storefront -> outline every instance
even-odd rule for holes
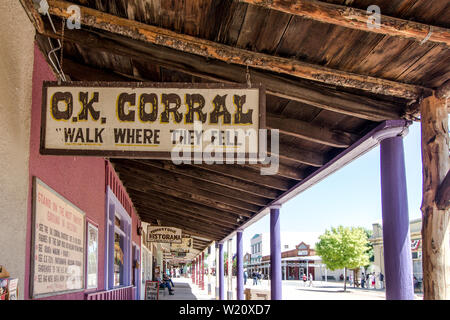
[[[22,78],[16,84],[9,76],[10,83],[1,84],[5,88],[23,88],[16,92],[20,99],[4,100],[8,113],[8,118],[2,118],[2,126],[14,136],[9,139],[12,143],[3,145],[2,152],[7,158],[1,160],[4,164],[0,170],[2,178],[2,213],[9,226],[2,224],[1,264],[9,273],[11,278],[18,278],[18,299],[91,299],[94,295],[98,299],[139,299],[141,241],[137,231],[140,221],[123,186],[110,162],[103,157],[84,157],[61,155],[41,155],[40,145],[43,81],[57,81],[46,58],[34,41],[34,29],[20,4],[12,2],[1,9],[1,18],[12,17],[17,20],[17,25],[11,20],[9,36],[4,35],[2,44],[21,53],[3,56],[16,56],[1,62],[11,66],[9,72],[20,74]],[[27,69],[27,73],[12,70],[21,64]],[[9,38],[16,48],[8,46]],[[22,56],[27,60],[13,61]],[[16,35],[14,28],[21,31]],[[3,205],[5,198],[10,202]],[[21,117],[14,118],[19,112]],[[3,176],[10,177],[3,181]],[[21,138],[17,136],[19,130]]]

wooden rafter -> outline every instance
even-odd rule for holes
[[[438,44],[445,44],[448,48],[450,45],[450,30],[445,28],[420,23],[388,16],[380,14],[380,24],[378,28],[368,23],[371,14],[366,11],[346,6],[329,3],[313,0],[298,0],[294,1],[276,0],[240,0],[238,1],[260,6],[309,19],[324,23],[337,25],[343,27],[375,33],[411,39],[419,42],[426,41]]]
[[[245,212],[257,212],[261,207],[241,200],[238,198],[233,198],[217,194],[213,194],[205,190],[197,188],[182,188],[179,184],[166,181],[160,181],[155,174],[154,180],[144,180],[148,183],[142,183],[142,179],[140,179],[135,176],[131,179],[127,179],[127,186],[133,186],[137,188],[142,188],[142,190],[147,190],[149,189],[161,192],[165,192],[178,197],[184,196],[187,200],[201,202],[207,205],[214,205],[226,211],[238,213],[242,211],[245,215]]]
[[[279,194],[279,192],[270,188],[264,187],[250,183],[237,179],[208,172],[208,171],[190,167],[184,166],[178,166],[168,162],[157,161],[147,160],[141,160],[145,164],[186,176],[196,178],[214,183],[246,192],[271,199],[275,199]]]
[[[277,189],[282,191],[286,191],[293,185],[287,179],[281,178],[277,178],[277,176],[262,175],[249,170],[244,167],[240,165],[231,164],[225,165],[194,165],[192,166],[202,169],[218,173],[235,178],[251,182],[260,185],[271,188]],[[244,198],[245,198],[245,195],[240,195]]]
[[[209,80],[230,83],[237,82],[242,83],[246,81],[246,69],[241,66],[229,64],[219,61],[206,60],[205,58],[167,48],[150,45],[146,45],[139,41],[109,33],[99,33],[92,30],[65,30],[64,41],[68,41],[93,50],[126,57],[159,65],[171,70],[174,70]],[[296,81],[258,71],[250,68],[249,72],[252,83],[264,83],[267,93],[280,97],[308,104],[315,107],[364,119],[375,121],[380,121],[388,119],[397,119],[402,117],[401,105],[389,102],[377,100],[349,93],[345,93],[313,84],[305,84],[300,81]],[[61,34],[56,34],[47,28],[43,35],[54,38],[61,38]],[[79,76],[86,77],[81,74],[82,70],[75,70]],[[137,79],[133,75],[126,75],[130,78]]]
[[[202,230],[208,231],[219,232],[229,233],[234,230],[231,228],[213,224],[207,222],[201,221],[191,217],[186,217],[182,219],[183,224],[190,227],[195,228],[199,227],[201,231]],[[140,213],[146,215],[155,217],[159,219],[167,218],[175,220],[180,220],[180,217],[160,208],[155,209],[150,207],[148,208],[144,208],[140,208]]]
[[[165,217],[160,217],[162,218],[158,218],[158,220],[165,224],[175,227],[177,227],[185,231],[194,235],[205,237],[209,238],[213,240],[217,240],[221,239],[224,235],[223,233],[216,233],[209,231],[204,230],[200,230],[200,229],[187,226],[183,224],[181,220],[172,219]],[[141,214],[143,221],[148,221],[145,219],[155,219],[154,216],[149,216],[145,214]]]
[[[241,49],[202,39],[183,34],[179,34],[173,31],[122,18],[83,6],[79,6],[81,13],[81,24],[118,34],[148,43],[154,44],[197,55],[230,63],[237,64],[288,75],[338,86],[358,89],[378,94],[399,97],[407,99],[417,99],[426,89],[419,86],[401,83],[380,78],[346,72],[299,61]],[[73,3],[60,0],[48,0],[50,7],[48,13],[66,19],[71,17],[72,13],[66,9]]]
[[[231,188],[226,188],[209,182],[203,181],[193,178],[186,179],[188,178],[179,177],[163,170],[147,166],[145,170],[140,169],[140,163],[126,161],[119,162],[115,162],[116,166],[121,174],[132,177],[134,179],[139,179],[141,180],[148,179],[147,182],[151,182],[153,181],[161,183],[168,183],[173,185],[177,185],[180,189],[188,189],[194,191],[199,189],[208,191],[213,194],[217,194],[239,199],[245,202],[261,206],[265,205],[270,201],[268,199],[247,193],[243,193]],[[135,165],[131,165],[127,166],[127,162]]]
[[[145,210],[158,210],[166,213],[169,215],[175,216],[182,219],[187,218],[191,218],[191,219],[212,224],[214,226],[227,227],[232,229],[236,227],[236,224],[229,223],[219,222],[214,219],[207,217],[190,213],[186,214],[183,210],[173,210],[172,208],[166,207],[152,203],[149,206],[149,202],[144,202],[141,200],[137,200],[136,205],[140,211],[145,212]]]
[[[280,163],[279,163],[277,175],[280,176],[290,179],[299,181],[300,180],[306,178],[307,174],[302,170]],[[261,168],[265,167],[269,167],[269,165],[259,163],[257,164],[245,164],[244,166],[254,171],[257,170],[260,172]]]
[[[271,114],[266,115],[266,126],[271,129],[279,129],[281,133],[317,143],[339,148],[346,148],[356,141],[359,137],[353,134],[337,130],[331,130],[323,126],[318,126],[311,123],[290,118],[285,118]]]
[[[33,2],[33,0],[19,0],[26,12],[29,18],[37,31],[37,32],[41,33],[44,32],[44,23],[40,14],[35,8]]]
[[[181,216],[185,212],[190,214],[194,213],[191,211],[193,211],[199,215],[205,216],[220,222],[224,222],[236,223],[238,218],[233,214],[224,211],[219,209],[212,209],[209,207],[193,203],[184,203],[179,199],[166,194],[153,191],[149,194],[140,190],[136,189],[129,185],[126,190],[130,190],[131,196],[133,200],[140,201],[143,203],[149,202],[150,196],[154,203],[164,207],[167,203],[167,207],[172,207],[172,210],[176,210],[176,212],[180,212]]]

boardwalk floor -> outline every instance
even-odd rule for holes
[[[207,295],[207,290],[200,290],[197,286],[193,285],[190,278],[173,278],[172,280],[174,283],[174,295],[169,295],[168,291],[169,290],[165,289],[165,295],[161,290],[159,299],[162,300],[213,300],[213,297]]]

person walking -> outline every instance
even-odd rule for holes
[[[380,288],[383,289],[384,287],[384,275],[380,272],[379,276],[380,284]]]
[[[313,287],[313,276],[311,272],[309,275],[309,286],[312,287]]]
[[[256,271],[253,271],[252,275],[253,281],[253,285],[257,285],[257,275]]]
[[[244,284],[245,286],[247,281],[248,275],[247,270],[244,270],[244,275],[243,273],[244,280]]]
[[[349,283],[351,287],[353,284],[353,275],[354,274],[350,273],[349,278]]]
[[[302,277],[303,282],[303,286],[306,286],[307,277],[306,274],[303,274]]]
[[[362,273],[361,278],[361,288],[365,288],[365,277],[364,273]]]

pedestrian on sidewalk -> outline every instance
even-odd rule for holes
[[[303,282],[303,286],[306,286],[307,277],[306,274],[303,274],[302,277]]]
[[[364,273],[362,273],[361,278],[361,288],[365,288],[365,277]]]
[[[380,289],[383,289],[384,287],[384,275],[380,272],[379,276],[380,284]]]
[[[243,273],[244,280],[244,284],[245,286],[247,281],[248,275],[247,270],[244,270],[244,275]]]
[[[376,289],[376,279],[375,272],[373,272],[371,279],[372,277],[372,285],[373,289]]]
[[[253,285],[257,285],[257,274],[255,270],[252,274],[253,281]]]
[[[312,273],[310,273],[309,278],[309,286],[312,287],[313,287],[313,277]]]

